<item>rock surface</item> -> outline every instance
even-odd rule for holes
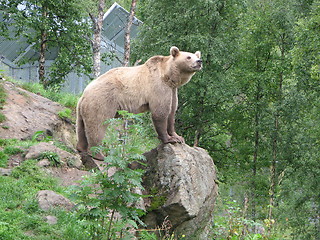
[[[144,181],[144,185],[148,194],[155,195],[155,197],[145,200],[146,204],[149,205],[149,210],[145,218],[148,228],[154,228],[162,225],[165,220],[169,220],[172,226],[171,231],[175,231],[175,236],[185,235],[187,239],[207,239],[207,229],[212,219],[212,214],[217,194],[216,173],[214,164],[212,159],[205,150],[197,147],[191,147],[185,144],[163,144],[145,154],[148,165]]]
[[[59,104],[41,96],[30,92],[18,87],[13,83],[5,81],[1,81],[7,94],[6,102],[3,108],[2,112],[6,117],[6,121],[0,123],[0,137],[6,139],[12,139],[12,138],[21,140],[26,139],[30,139],[37,132],[42,131],[49,135],[53,135],[56,139],[60,139],[70,147],[75,145],[75,127],[59,118],[57,114],[58,112],[63,110],[65,108]]]
[[[42,190],[37,193],[37,197],[39,205],[39,206],[42,210],[47,211],[51,209],[51,208],[60,207],[64,208],[67,210],[71,210],[74,206],[74,204],[68,199],[61,195],[54,192],[55,191],[47,190]]]
[[[44,219],[48,224],[52,225],[57,224],[58,220],[56,216],[54,216],[48,215],[50,216],[45,216]]]
[[[11,171],[13,171],[11,169],[1,168],[0,169],[0,176],[7,176],[11,175]]]
[[[57,147],[52,143],[54,142],[40,142],[39,144],[32,146],[28,149],[26,154],[25,159],[36,159],[40,157],[42,153],[49,152],[53,152],[58,154],[60,158],[62,166],[66,166],[80,168],[82,167],[82,162],[80,156],[77,154],[72,154]]]

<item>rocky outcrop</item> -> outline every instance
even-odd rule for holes
[[[6,121],[0,123],[0,137],[6,139],[31,139],[34,134],[38,132],[42,132],[57,139],[61,139],[67,145],[70,147],[74,147],[76,141],[75,134],[75,129],[73,125],[61,119],[57,114],[59,112],[64,110],[64,107],[59,104],[41,96],[30,92],[18,87],[13,83],[5,81],[1,81],[7,95],[6,102],[1,112],[5,115]]]
[[[216,173],[214,164],[212,159],[205,150],[197,147],[191,147],[185,144],[165,144],[145,154],[148,166],[144,180],[144,185],[147,193],[154,196],[145,200],[148,211],[144,220],[150,229],[162,226],[164,221],[169,221],[171,226],[171,230],[178,237],[185,234],[186,239],[207,239],[207,235],[208,227],[212,219],[212,214],[217,194]]]

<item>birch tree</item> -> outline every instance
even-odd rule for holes
[[[136,7],[137,3],[137,0],[132,0],[131,4],[130,11],[126,25],[125,30],[125,36],[124,43],[125,41],[124,48],[124,55],[123,66],[127,66],[129,65],[130,55],[130,47],[131,49],[130,38],[131,26],[132,26],[135,14]]]
[[[105,4],[106,6],[105,0],[99,0],[98,2],[98,6],[97,13],[89,12],[89,15],[91,19],[93,27],[93,39],[91,42],[92,46],[92,50],[93,56],[92,55],[93,61],[93,77],[96,78],[100,75],[101,67],[101,39],[102,29],[103,19],[105,8]]]
[[[38,67],[39,82],[46,87],[55,84],[59,85],[64,81],[64,77],[69,73],[71,69],[75,71],[80,70],[87,69],[88,63],[86,60],[88,53],[87,43],[84,40],[89,33],[84,30],[89,28],[86,21],[83,21],[83,9],[77,1],[47,0],[42,0],[38,1],[32,0],[27,1],[7,0],[1,1],[0,9],[5,19],[11,21],[3,21],[0,26],[4,31],[0,33],[3,37],[8,37],[7,31],[9,25],[14,26],[14,32],[10,34],[16,37],[23,36],[26,40],[33,48],[37,54],[37,58],[28,59],[22,58],[19,63],[38,61]],[[52,74],[53,78],[49,78],[49,76],[46,72],[46,56],[49,49],[56,49],[58,57],[54,65],[55,71],[53,70]],[[62,60],[61,56],[68,56],[74,56],[74,58],[69,57]],[[64,67],[67,64],[72,67]]]

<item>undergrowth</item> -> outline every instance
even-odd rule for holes
[[[1,82],[0,83],[0,123],[4,122],[6,119],[5,115],[2,112],[1,114],[1,110],[3,110],[3,107],[6,101],[6,99],[7,95]]]
[[[143,196],[141,195],[143,170],[139,169],[131,169],[130,164],[137,163],[144,165],[145,157],[142,155],[144,151],[143,147],[146,143],[141,125],[141,119],[138,115],[130,114],[121,110],[120,114],[124,120],[120,119],[112,119],[108,120],[107,137],[102,146],[94,148],[92,152],[103,152],[107,155],[104,160],[105,163],[103,171],[96,171],[82,182],[80,186],[74,189],[74,200],[78,202],[78,209],[77,216],[79,220],[86,223],[85,233],[88,239],[106,240],[117,239],[133,239],[133,230],[145,225],[139,218],[145,213],[136,206]],[[121,219],[116,217],[120,213]]]
[[[131,190],[141,187],[142,170],[133,170],[128,167],[129,162],[143,160],[142,153],[158,144],[149,140],[146,129],[142,125],[141,116],[129,115],[124,116],[128,123],[124,128],[111,128],[117,124],[123,125],[121,119],[112,119],[108,133],[108,137],[105,141],[102,150],[108,152],[108,157],[104,160],[110,164],[103,172],[96,171],[84,179],[79,188],[75,189],[60,186],[58,180],[51,177],[41,168],[37,166],[38,159],[34,159],[23,161],[20,166],[13,168],[10,176],[0,176],[0,239],[11,240],[25,240],[63,239],[67,240],[114,239],[132,239],[133,235],[131,230],[143,226],[143,222],[138,218],[144,212],[134,205],[140,198],[140,194]],[[72,211],[68,212],[58,208],[46,212],[40,209],[36,197],[38,190],[52,190],[74,200],[79,205]],[[3,160],[3,168],[7,165],[8,158],[16,154],[23,154],[27,148],[41,141],[53,140],[45,137],[42,132],[37,132],[30,141],[22,141],[11,139],[0,139],[0,156]],[[53,165],[59,165],[60,160],[56,154],[47,151],[42,157],[50,159]],[[44,220],[49,215],[57,216],[57,224],[51,225]],[[141,231],[141,239],[157,239],[154,234]],[[106,171],[112,167],[119,169],[112,177],[108,178]],[[121,220],[115,217],[116,213],[122,216]]]

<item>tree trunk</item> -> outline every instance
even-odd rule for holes
[[[39,81],[45,88],[47,85],[47,84],[45,80],[45,63],[46,59],[45,58],[45,54],[47,46],[47,33],[46,29],[42,29],[41,32],[40,52],[39,55],[39,68],[38,72],[39,76]],[[42,16],[45,19],[47,16],[47,8],[44,6],[43,5]]]
[[[255,116],[254,125],[255,123],[254,129],[255,127],[254,134],[254,150],[253,155],[252,176],[252,180],[251,185],[252,183],[251,198],[251,212],[252,220],[256,221],[256,192],[257,188],[256,183],[257,173],[257,169],[258,157],[260,145],[260,133],[259,129],[260,121],[260,108],[259,103],[261,99],[261,89],[259,81],[257,84],[256,95],[256,101]]]
[[[194,145],[192,146],[197,147],[198,147],[199,143],[200,135],[200,130],[198,129],[197,128],[195,132]]]
[[[105,0],[99,0],[98,11],[98,16],[96,17],[91,14],[90,14],[93,24],[94,38],[92,42],[93,54],[93,74],[94,78],[96,78],[100,75],[101,71],[101,39],[102,27],[104,12],[105,4]]]
[[[270,197],[269,202],[269,206],[268,219],[271,220],[272,218],[272,212],[274,205],[275,190],[276,182],[276,170],[277,152],[277,133],[279,125],[278,121],[278,116],[275,116],[274,125],[275,130],[272,148],[272,162],[270,168],[270,182],[269,195]]]
[[[274,120],[274,132],[273,143],[272,152],[273,150],[272,158],[272,162],[270,168],[270,181],[269,196],[270,194],[269,206],[268,219],[272,221],[272,213],[275,203],[275,195],[277,179],[277,175],[276,170],[277,170],[278,152],[277,153],[278,147],[278,138],[280,126],[279,125],[279,111],[280,110],[276,109]],[[279,85],[277,91],[277,100],[280,105],[282,102],[282,94],[283,76],[283,72],[281,71],[279,75]],[[281,51],[281,58],[284,62],[285,54],[285,47],[284,49],[285,43],[285,37],[284,34],[281,38],[281,43],[282,43],[280,47]]]
[[[259,117],[257,112],[255,115],[255,125],[256,129],[255,131],[254,150],[253,158],[252,175],[252,180],[251,185],[252,183],[251,198],[251,212],[252,220],[254,220],[255,222],[256,216],[256,193],[255,195],[256,189],[256,183],[257,167],[257,163],[259,147],[259,131],[257,130],[259,122]]]
[[[135,11],[137,0],[132,0],[130,11],[130,15],[129,13],[127,24],[125,30],[125,38],[124,53],[124,57],[123,66],[127,66],[129,65],[130,53],[130,37],[131,27],[133,23],[133,19],[135,14]]]

